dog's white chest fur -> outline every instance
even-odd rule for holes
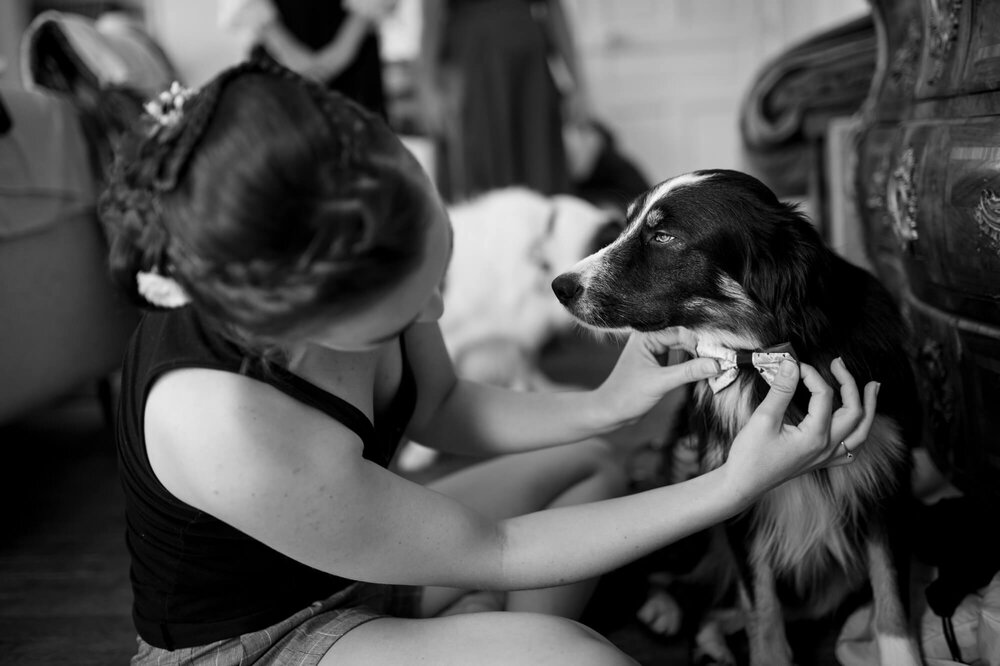
[[[777,575],[791,582],[801,595],[808,596],[822,586],[824,575],[834,569],[851,581],[864,578],[863,558],[858,552],[859,545],[849,537],[849,524],[858,517],[867,498],[885,495],[889,481],[894,478],[892,468],[906,452],[894,422],[877,416],[869,435],[865,453],[852,464],[794,478],[769,492],[752,508],[753,542],[750,546],[756,557],[765,557]],[[756,406],[753,396],[753,377],[740,376],[733,384],[714,394],[706,382],[700,382],[695,389],[696,400],[712,412],[719,428],[727,434],[717,441],[709,441],[703,453],[702,468],[705,472],[724,463],[732,440],[748,421]],[[699,334],[699,339],[721,340],[727,346],[750,348],[757,346],[757,340],[734,340],[732,336],[706,335]],[[824,613],[835,600],[831,598],[812,607],[819,614]]]

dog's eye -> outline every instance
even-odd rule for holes
[[[662,244],[666,244],[674,240],[675,237],[663,231],[655,231],[652,236],[653,243]]]

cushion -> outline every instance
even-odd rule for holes
[[[17,88],[0,88],[0,95],[9,117],[10,129],[0,136],[0,242],[43,231],[62,220],[76,219],[76,213],[93,208],[96,188],[88,149],[81,131],[77,112],[69,101],[51,93],[27,91]]]
[[[88,86],[104,89],[115,87],[129,89],[148,99],[166,88],[177,78],[174,69],[163,52],[138,21],[123,13],[108,13],[95,20],[79,15],[56,11],[46,11],[38,15],[26,29],[21,42],[22,80],[28,89],[42,87],[72,93],[77,92],[78,79]]]

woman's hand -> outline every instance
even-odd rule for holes
[[[619,426],[631,424],[643,416],[670,391],[686,384],[717,375],[720,369],[715,359],[698,358],[670,365],[661,362],[672,348],[693,351],[696,341],[694,335],[686,329],[678,327],[650,333],[632,333],[615,366],[605,381],[594,391],[597,404],[611,411],[609,420]]]
[[[878,385],[875,381],[866,385],[863,405],[856,383],[841,359],[837,357],[830,366],[840,385],[842,406],[833,412],[834,391],[812,366],[785,361],[768,393],[734,441],[725,464],[733,490],[746,499],[751,499],[795,476],[818,468],[851,463],[855,449],[863,444],[871,427],[875,414]],[[800,377],[811,393],[807,414],[798,425],[783,424],[784,415],[798,384]]]

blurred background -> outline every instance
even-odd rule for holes
[[[491,245],[464,245],[449,277],[452,285],[482,284],[481,272],[488,263],[511,293],[507,299],[476,290],[446,289],[445,339],[473,343],[466,330],[471,321],[479,337],[488,337],[477,302],[510,303],[510,309],[492,312],[489,321],[516,330],[518,355],[533,354],[570,323],[548,287],[553,277],[617,234],[628,202],[656,182],[699,168],[734,168],[751,172],[782,197],[800,204],[834,248],[857,263],[868,266],[844,160],[876,67],[876,33],[871,10],[864,0],[348,0],[379,8],[368,20],[358,53],[332,75],[312,58],[338,42],[338,3],[296,3],[299,23],[275,14],[274,0],[4,0],[0,2],[0,103],[5,110],[0,174],[0,299],[11,325],[0,328],[2,371],[11,380],[0,384],[0,419],[16,416],[116,367],[136,313],[123,309],[103,277],[105,241],[93,207],[110,165],[116,140],[142,113],[142,105],[175,82],[194,88],[253,52],[271,57],[361,101],[384,117],[419,159],[452,210],[453,221],[495,230]],[[585,204],[556,225],[539,199],[565,195]],[[573,381],[594,382],[607,366],[582,363],[570,353],[563,364]]]
[[[869,11],[866,1],[859,0],[563,0],[574,33],[596,114],[614,129],[623,147],[652,178],[662,179],[681,172],[706,167],[736,167],[742,163],[737,112],[761,66],[791,44]],[[121,7],[144,17],[149,30],[166,52],[186,85],[196,86],[245,54],[246,38],[218,26],[217,0],[131,0],[116,2],[77,0],[4,0],[0,5],[0,52],[7,66],[0,79],[6,85],[19,85],[18,53],[21,33],[29,20],[43,10],[54,9],[95,15]],[[419,46],[420,0],[400,0],[399,7],[382,27],[384,60],[390,68],[415,58]]]

